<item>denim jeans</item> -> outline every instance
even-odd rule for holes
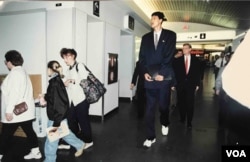
[[[57,152],[58,144],[59,140],[58,140],[51,142],[50,142],[47,137],[45,144],[44,150],[45,156],[45,161],[43,162],[56,162]],[[70,131],[69,135],[63,137],[64,142],[65,141],[72,146],[77,150],[81,149],[83,147],[84,143],[84,142],[79,139]],[[48,123],[48,127],[52,126],[53,125],[53,121],[49,120]],[[64,121],[65,119],[67,123],[67,121],[65,118]]]

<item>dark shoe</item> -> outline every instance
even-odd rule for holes
[[[171,107],[172,112],[176,107],[177,106],[173,104]]]
[[[180,121],[179,119],[180,123],[184,124],[185,122],[185,121],[181,119]]]
[[[187,127],[188,129],[192,129],[192,124],[188,124]]]

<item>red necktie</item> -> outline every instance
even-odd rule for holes
[[[186,74],[188,74],[188,62],[189,64],[188,59],[190,57],[186,56],[185,65]]]

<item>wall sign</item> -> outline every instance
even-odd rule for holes
[[[99,17],[100,6],[100,2],[98,1],[93,1],[93,14]]]

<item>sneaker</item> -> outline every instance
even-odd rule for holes
[[[83,144],[83,145],[80,149],[75,152],[75,157],[77,157],[81,156],[85,147],[85,144]]]
[[[89,147],[93,146],[93,142],[89,142],[91,143],[85,143],[85,145],[84,149],[88,149]]]
[[[162,124],[162,135],[166,136],[168,134],[169,128],[167,126],[163,126]]]
[[[58,147],[58,149],[70,149],[70,145],[64,144],[60,144]]]
[[[143,146],[150,147],[151,147],[152,144],[156,142],[156,139],[150,140],[146,139],[148,140],[145,140],[144,144],[143,142]]]
[[[3,156],[4,155],[0,154],[0,162],[1,162],[1,160]]]
[[[24,156],[24,159],[28,160],[31,159],[38,159],[42,158],[41,152],[40,151],[36,153],[35,153],[31,151],[28,155]]]

